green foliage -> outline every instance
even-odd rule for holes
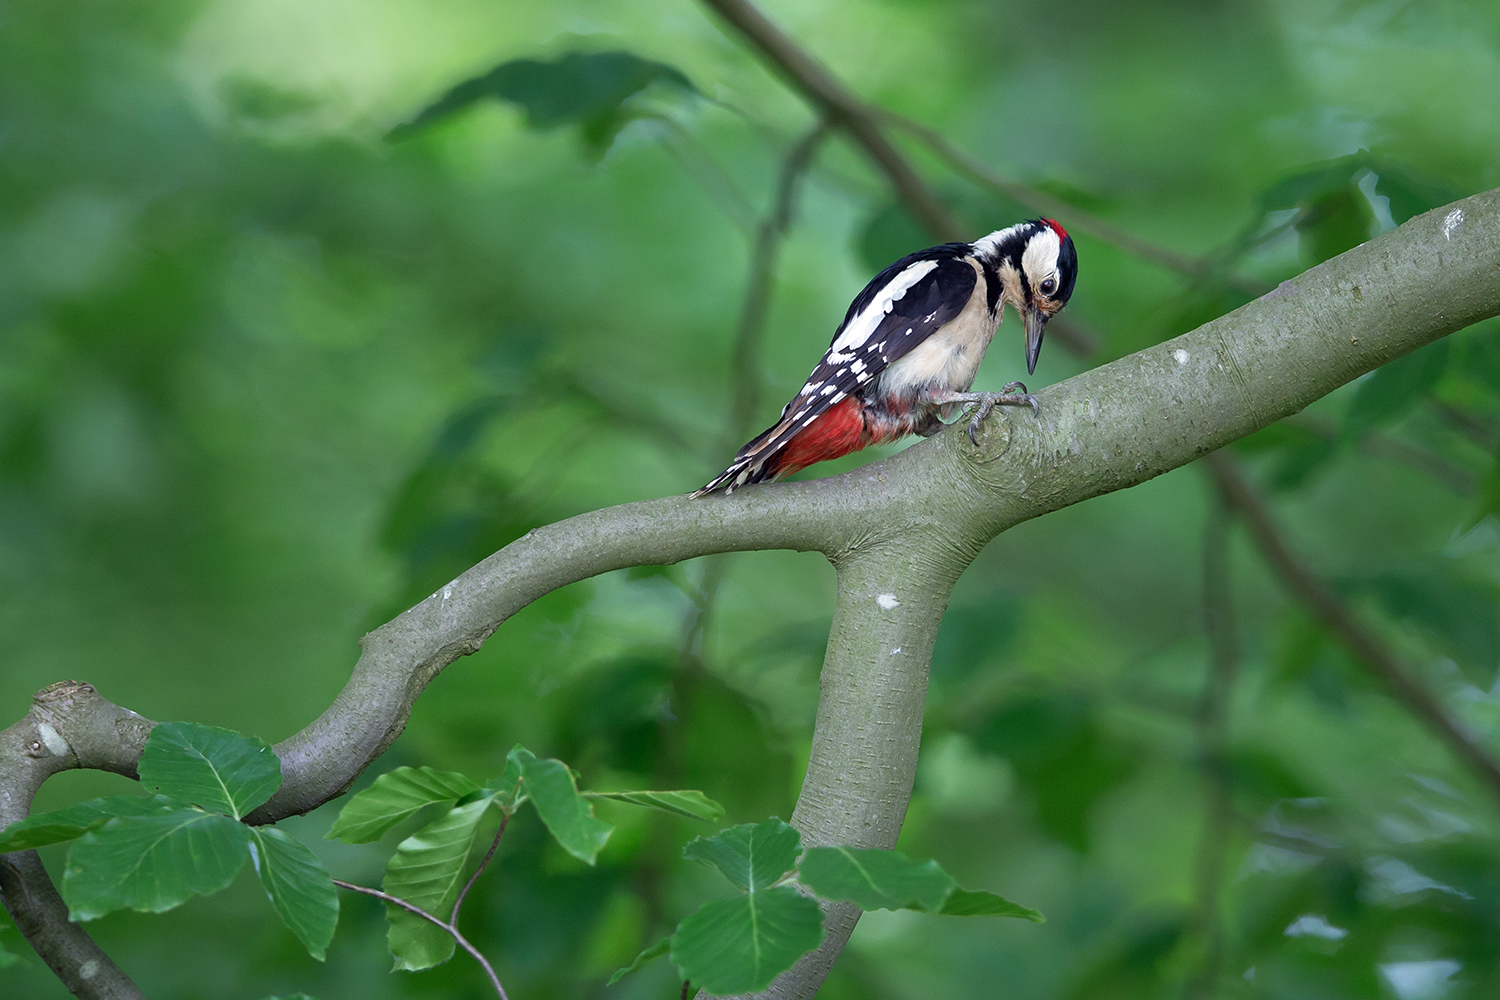
[[[243,737],[229,730],[187,723],[163,723],[154,728],[137,766],[142,784],[168,798],[239,819],[270,798],[282,783],[279,761],[268,744],[258,739]]]
[[[195,895],[211,895],[229,886],[249,855],[254,862],[274,909],[315,959],[322,960],[337,923],[338,899],[329,875],[307,849],[276,828],[248,828],[239,818],[271,797],[282,782],[279,759],[265,742],[219,728],[187,723],[161,723],[149,735],[138,766],[142,783],[157,789],[156,796],[112,796],[91,800],[62,810],[34,815],[0,833],[0,852],[29,849],[72,841],[63,875],[62,892],[73,919],[87,922],[124,908],[155,914],[173,909]]]
[[[478,791],[480,787],[465,775],[426,768],[398,767],[379,776],[371,787],[356,794],[346,803],[326,835],[330,839],[340,839],[350,843],[364,843],[376,840],[426,806],[444,802],[452,802]]]
[[[696,790],[580,792],[572,769],[557,759],[540,759],[519,744],[510,751],[503,774],[483,786],[462,774],[402,766],[378,777],[371,786],[348,799],[326,836],[354,843],[372,842],[429,806],[449,805],[440,815],[400,842],[385,868],[382,890],[448,925],[455,919],[471,853],[485,821],[503,814],[505,825],[520,807],[530,801],[558,846],[592,866],[615,827],[593,816],[591,798],[609,799],[694,819],[712,820],[723,814],[723,807]],[[387,943],[397,970],[418,971],[441,965],[453,956],[457,942],[446,928],[395,903],[387,902]],[[286,901],[295,911],[305,943],[319,940],[318,955],[332,931],[332,923],[323,924],[322,900],[303,896]]]
[[[247,827],[232,817],[190,808],[174,808],[157,814],[113,818],[101,827],[85,834],[70,850],[61,888],[73,919],[92,920],[126,907],[142,912],[163,912],[184,903],[191,895],[209,895],[228,886],[245,862],[250,838]]]
[[[299,842],[274,827],[249,828],[252,841],[252,860],[273,907],[314,959],[323,960],[338,921],[339,903],[337,892],[326,871],[310,851]]]
[[[583,793],[585,798],[608,799],[661,810],[694,819],[712,822],[720,818],[724,812],[723,807],[704,796],[702,792],[691,790],[663,792],[643,791],[620,791],[608,792],[590,791]]]
[[[917,908],[929,911],[939,911],[955,888],[954,880],[933,860],[915,863],[898,852],[839,847],[809,849],[799,865],[799,880],[824,899],[852,901],[863,910]]]
[[[591,803],[579,793],[572,770],[558,760],[540,760],[524,749],[518,748],[510,756],[519,768],[522,786],[554,839],[569,853],[592,866],[613,830],[612,825],[595,817]]]
[[[684,857],[702,862],[714,868],[738,888],[752,893],[777,883],[794,868],[801,850],[799,833],[785,822],[773,817],[758,824],[739,825],[712,837],[695,839],[684,848]]]
[[[1003,916],[1019,918],[1038,923],[1046,922],[1044,916],[1037,910],[1019,905],[989,891],[977,891],[954,888],[943,901],[940,908],[934,911],[943,915],[958,916]],[[908,907],[918,909],[926,907]]]
[[[611,976],[606,985],[612,986],[625,976],[639,970],[657,958],[669,953],[673,939],[669,936],[661,939],[654,944],[640,951],[630,965],[616,970]]]
[[[816,902],[787,885],[752,890],[744,894],[710,901],[679,924],[671,944],[671,957],[686,979],[713,993],[726,994],[760,990],[804,953],[818,946],[824,936],[822,914]]]
[[[75,840],[91,830],[103,825],[116,816],[144,816],[164,812],[172,808],[171,801],[163,796],[147,797],[132,795],[121,795],[90,800],[66,809],[33,815],[6,828],[0,839],[0,853],[32,849]]]
[[[1041,914],[988,892],[962,890],[935,861],[913,861],[897,851],[843,847],[813,848],[803,852],[799,831],[774,816],[758,824],[742,824],[686,844],[682,856],[711,866],[741,891],[739,895],[712,900],[681,921],[672,937],[642,951],[629,966],[615,971],[611,984],[668,951],[685,980],[714,994],[759,990],[823,940],[822,912],[814,900],[786,882],[793,877],[818,897],[832,901],[850,901],[863,909],[908,909],[958,916],[1011,916],[1042,922]]]
[[[388,864],[381,888],[446,921],[463,885],[464,870],[482,820],[493,804],[487,797],[458,806],[401,843]],[[455,942],[450,934],[427,920],[393,904],[386,904],[389,923],[388,943],[397,969],[420,970],[445,962],[454,954]]]
[[[627,120],[626,101],[655,83],[690,94],[698,93],[686,76],[676,68],[620,51],[592,53],[570,52],[551,62],[523,58],[506,62],[482,75],[461,82],[423,110],[411,122],[392,131],[391,138],[398,138],[451,116],[481,100],[493,98],[512,103],[524,110],[528,126],[543,131],[566,125],[577,125],[584,140],[596,150],[602,150]]]

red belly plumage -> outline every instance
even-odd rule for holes
[[[871,444],[884,442],[888,437],[874,435],[866,423],[861,405],[856,398],[850,397],[827,410],[805,429],[800,432],[767,462],[770,479],[780,479],[813,464],[834,459],[859,450]]]

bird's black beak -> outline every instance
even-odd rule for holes
[[[1033,304],[1021,310],[1025,333],[1028,376],[1034,374],[1042,343],[1047,319]]]

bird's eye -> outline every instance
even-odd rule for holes
[[[1041,292],[1045,295],[1052,295],[1056,289],[1057,285],[1056,281],[1052,278],[1047,278],[1041,283],[1040,288]]]

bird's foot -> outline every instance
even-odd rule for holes
[[[1005,385],[1001,393],[984,392],[955,394],[954,401],[976,404],[969,426],[969,435],[973,444],[978,445],[977,436],[979,428],[997,405],[1018,406],[1030,406],[1035,414],[1039,415],[1039,402],[1035,396],[1027,392],[1025,384],[1018,382],[1012,382]]]

